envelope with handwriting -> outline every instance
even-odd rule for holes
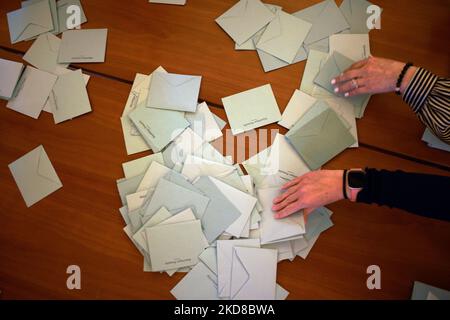
[[[269,23],[275,17],[271,11],[259,0],[241,0],[215,20],[217,21],[215,22],[239,45],[251,38],[255,33]]]
[[[271,21],[259,40],[256,46],[257,48],[270,54],[288,63],[292,63],[311,28],[311,24],[305,21],[280,10],[277,11],[275,19]]]
[[[288,129],[290,129],[297,121],[317,100],[317,99],[306,93],[302,91],[296,89],[293,94],[286,107],[278,124]]]
[[[146,107],[191,112],[195,112],[197,107],[201,81],[201,76],[184,75],[168,73],[155,72],[152,76],[152,80],[150,85]]]
[[[159,152],[179,135],[189,126],[189,122],[184,117],[183,112],[170,110],[157,109],[151,108],[138,108],[130,113],[129,117],[141,135],[154,152]]]
[[[68,30],[63,32],[61,44],[58,57],[58,63],[89,63],[104,62],[105,59],[108,29],[83,29],[81,30]]]
[[[31,206],[62,187],[62,184],[42,145],[41,145],[17,160],[10,164],[8,166],[18,187],[27,207]]]
[[[235,300],[275,300],[276,294],[277,250],[256,248],[241,247],[235,246],[233,250],[230,291],[230,299]]]
[[[0,58],[0,72],[2,75],[0,78],[0,99],[9,100],[13,95],[17,84],[22,74],[25,66],[21,63]]]
[[[52,109],[54,120],[56,124],[69,120],[81,115],[91,112],[92,110],[81,70],[81,69],[59,76],[52,90],[52,95],[55,103]]]
[[[51,92],[54,85],[57,80],[57,76],[30,66],[27,66],[15,89],[14,97],[9,100],[6,107],[8,108],[36,119],[38,118]]]
[[[159,225],[145,229],[147,239],[147,243],[150,254],[151,264],[153,271],[162,271],[194,265],[198,263],[198,257],[204,249],[204,242],[203,242],[201,225],[199,220],[191,221],[164,225]]]
[[[7,14],[7,18],[10,35],[10,39],[12,44],[22,41],[28,40],[43,33],[52,31],[54,28],[49,1],[41,1],[39,2],[8,13]]]

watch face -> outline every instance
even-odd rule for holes
[[[351,188],[362,188],[364,187],[365,179],[365,172],[361,171],[350,171],[348,174],[348,186]]]

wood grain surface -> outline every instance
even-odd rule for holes
[[[114,1],[98,0],[81,0],[89,21],[82,28],[109,28],[106,63],[100,64],[86,64],[77,66],[93,73],[87,89],[94,112],[55,126],[51,114],[43,113],[37,121],[8,109],[5,101],[0,101],[0,298],[7,299],[171,299],[170,290],[183,276],[142,272],[142,257],[122,231],[124,224],[118,210],[121,205],[114,181],[123,176],[121,163],[146,154],[127,156],[119,120],[136,72],[149,73],[161,64],[170,72],[203,75],[201,99],[209,102],[213,112],[227,120],[219,98],[267,83],[271,83],[281,110],[285,107],[294,89],[299,87],[305,62],[265,74],[255,53],[234,51],[232,40],[215,24],[214,19],[232,5],[235,1],[189,0],[186,6],[151,5],[145,0]],[[336,226],[322,234],[306,261],[297,257],[293,262],[282,261],[278,266],[278,282],[290,292],[289,299],[409,299],[415,279],[450,290],[450,224],[383,207],[341,202],[328,206],[335,212],[332,218]],[[420,140],[424,127],[398,97],[389,94],[373,96],[364,118],[358,121],[361,148],[345,151],[327,164],[325,168],[372,167],[449,175],[450,154],[429,148]],[[372,54],[416,63],[444,76],[449,74],[449,48],[445,36],[449,30],[449,1],[374,1],[383,7],[382,29],[371,32]],[[27,209],[7,165],[40,144],[44,146],[63,184],[63,188]],[[0,1],[0,57],[18,61],[32,42],[26,42],[11,46],[5,13],[20,8],[20,1]],[[66,267],[73,263],[82,268],[82,290],[69,291],[66,287]],[[368,290],[366,286],[366,267],[374,263],[382,268],[382,290]],[[319,1],[275,1],[270,2],[281,5],[290,13],[299,10]],[[278,128],[284,133],[281,127],[273,125],[264,128]]]

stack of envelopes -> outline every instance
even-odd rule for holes
[[[279,195],[281,184],[310,170],[283,135],[278,135],[271,147],[262,152],[266,157],[260,161],[247,160],[244,165],[250,175],[244,175],[241,169],[227,157],[222,156],[211,144],[188,127],[161,151],[123,164],[124,178],[116,181],[123,206],[120,212],[126,224],[124,230],[143,257],[143,270],[149,272],[165,272],[170,275],[176,272],[189,272],[171,292],[178,299],[286,299],[288,292],[276,284],[277,262],[287,259],[293,260],[297,254],[305,259],[320,234],[331,226],[330,212],[323,207],[312,213],[306,225],[302,213],[297,213],[286,219],[275,220],[271,208],[273,198]],[[140,98],[138,93],[131,100]]]
[[[12,42],[35,39],[32,45],[22,58],[33,66],[27,66],[22,73],[23,65],[10,61],[0,60],[0,91],[0,97],[8,101],[7,107],[18,112],[37,119],[42,110],[52,113],[56,124],[66,121],[92,111],[86,87],[90,77],[82,73],[81,69],[77,70],[67,69],[71,63],[85,63],[104,62],[105,58],[107,34],[107,29],[73,30],[68,30],[67,25],[70,16],[66,12],[69,7],[76,6],[80,9],[81,17],[80,24],[87,21],[79,0],[61,0],[57,2],[53,0],[32,0],[23,2],[21,9],[8,13],[9,28]],[[62,40],[55,35],[62,32]],[[48,25],[51,29],[43,28]]]

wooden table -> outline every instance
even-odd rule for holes
[[[160,64],[171,72],[203,75],[201,98],[209,103],[216,114],[226,120],[219,98],[270,82],[282,110],[294,90],[298,88],[305,62],[265,74],[255,53],[234,51],[232,41],[213,21],[235,1],[191,0],[183,7],[148,4],[145,0],[114,1],[98,0],[81,0],[89,21],[82,28],[109,28],[106,63],[79,66],[92,74],[88,89],[94,112],[55,126],[51,115],[43,113],[37,121],[5,108],[6,102],[0,101],[0,222],[0,298],[171,299],[170,290],[183,275],[177,274],[171,278],[164,274],[142,272],[142,258],[123,232],[123,222],[117,209],[121,206],[114,181],[122,176],[121,163],[144,155],[127,156],[119,120],[136,72],[149,73]],[[382,207],[341,202],[329,206],[334,212],[333,219],[335,226],[323,234],[306,260],[296,258],[293,263],[284,261],[278,265],[278,282],[290,292],[289,299],[409,299],[414,279],[445,288],[450,289],[450,224]],[[430,149],[420,140],[424,127],[406,105],[394,95],[379,95],[372,98],[364,118],[358,121],[361,148],[345,151],[327,164],[326,168],[362,167],[366,166],[449,175],[450,155],[442,151]],[[381,31],[371,31],[371,43],[373,55],[413,61],[443,76],[449,73],[448,46],[442,35],[448,33],[449,25],[448,3],[444,1],[397,1],[373,1],[384,8]],[[6,165],[43,143],[65,187],[30,208],[26,207]],[[10,45],[6,19],[0,19],[0,57],[19,61],[31,42]],[[66,287],[66,267],[73,263],[82,268],[82,290],[69,291]],[[382,272],[382,290],[369,291],[366,287],[366,267],[373,264],[380,265]],[[271,1],[282,6],[289,12],[295,12],[318,1]],[[19,7],[19,1],[0,2],[0,17]]]

